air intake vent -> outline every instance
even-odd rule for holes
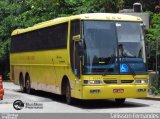
[[[117,84],[117,80],[104,80],[104,83],[109,84]]]
[[[134,80],[121,80],[121,83],[133,83]]]
[[[133,80],[104,80],[104,83],[109,84],[120,84],[129,83],[133,83],[135,81]]]

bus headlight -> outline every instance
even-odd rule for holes
[[[148,79],[136,79],[135,82],[135,84],[148,84]]]
[[[102,81],[100,80],[84,80],[84,85],[101,85],[102,83]]]

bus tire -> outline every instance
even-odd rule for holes
[[[74,100],[71,96],[71,88],[69,82],[69,80],[66,84],[66,88],[65,92],[66,90],[65,94],[66,98],[66,103],[70,105],[74,104]]]
[[[116,104],[121,105],[125,102],[125,98],[121,98],[123,99],[115,99],[116,103]]]
[[[30,94],[31,92],[31,83],[29,75],[27,75],[25,81],[26,93]]]
[[[22,74],[20,74],[19,81],[20,88],[21,92],[25,93],[26,89],[25,91],[24,79]]]

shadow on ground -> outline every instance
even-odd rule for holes
[[[76,98],[74,105],[71,106],[73,106],[85,109],[97,109],[112,108],[128,108],[143,107],[148,107],[149,105],[144,104],[136,102],[127,101],[127,99],[125,103],[121,105],[117,105],[114,100],[77,100]],[[66,104],[65,99],[65,97],[63,96],[57,95],[55,94],[42,91],[33,91],[31,94],[31,95],[36,96],[42,97],[45,98],[49,98],[47,99],[42,100],[42,102],[56,101],[57,102],[61,103]],[[18,92],[22,93],[19,91],[18,91]]]

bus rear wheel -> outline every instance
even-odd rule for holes
[[[66,87],[66,94],[65,92],[66,96],[66,100],[67,104],[72,105],[74,102],[74,100],[71,96],[71,88],[69,82],[67,82]]]
[[[24,75],[20,75],[19,82],[21,92],[25,93],[23,92],[25,92],[25,88],[23,76]]]
[[[26,93],[30,94],[31,92],[31,86],[30,77],[28,76],[26,76],[25,85],[26,89]]]
[[[123,104],[125,102],[125,98],[121,99],[115,99],[116,103],[119,105]]]

